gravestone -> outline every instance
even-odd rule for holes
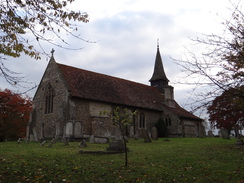
[[[21,141],[20,137],[17,141],[17,142],[19,145]]]
[[[29,139],[31,142],[34,141],[34,135],[31,134],[30,137],[30,139]]]
[[[94,143],[94,135],[91,135],[90,138],[90,143]]]
[[[80,142],[80,147],[84,148],[87,147],[86,140],[87,139],[83,139],[81,143]]]
[[[105,150],[109,151],[124,152],[125,151],[125,147],[122,139],[117,139],[114,141],[109,143],[109,147]]]
[[[213,137],[213,133],[212,130],[209,130],[208,133],[208,137]]]
[[[55,141],[53,140],[51,140],[48,146],[50,149]]]
[[[68,122],[67,124],[66,122],[66,126],[65,130],[66,128],[65,134],[67,137],[71,137],[73,134],[73,123],[72,122]]]
[[[33,129],[34,141],[38,141],[38,138],[35,126]]]
[[[26,144],[27,143],[29,143],[29,138],[27,136],[25,139]]]
[[[234,127],[237,139],[236,144],[237,145],[244,145],[244,142],[241,138],[241,136],[239,132],[239,128],[236,124]]]
[[[45,139],[40,145],[40,146],[44,146],[46,142]]]
[[[133,140],[138,140],[139,138],[139,134],[137,132],[136,134],[134,134],[133,138],[135,139]]]
[[[149,136],[148,131],[147,133],[146,129],[141,129],[142,135],[144,139],[144,142],[151,142],[151,138]]]
[[[151,131],[151,138],[154,140],[158,140],[158,132],[156,127],[153,127]]]
[[[74,126],[74,136],[77,137],[82,137],[82,127],[80,122],[76,122]]]
[[[64,144],[65,146],[69,146],[69,140],[66,136],[64,139]]]
[[[220,129],[220,133],[223,139],[230,139],[229,132],[225,129]]]
[[[105,144],[109,142],[109,138],[107,137],[101,137],[95,136],[94,139],[94,143],[101,144]]]

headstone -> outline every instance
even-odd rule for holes
[[[208,133],[208,137],[213,137],[213,133],[212,130],[209,130]]]
[[[53,140],[51,140],[48,146],[50,149],[55,141]]]
[[[122,139],[117,139],[114,141],[109,143],[109,147],[105,150],[109,151],[124,152],[125,150],[125,146]]]
[[[29,142],[29,138],[27,137],[26,136],[25,141],[28,145]]]
[[[65,146],[69,146],[69,140],[66,136],[64,139],[64,144]]]
[[[133,136],[134,140],[138,140],[139,138],[139,134],[137,133]]]
[[[222,138],[226,139],[230,139],[229,132],[225,129],[220,129],[220,131]]]
[[[21,141],[20,137],[17,141],[17,142],[19,145]]]
[[[241,136],[239,132],[239,128],[236,124],[234,127],[234,128],[236,135],[237,138],[236,145],[244,145],[244,142],[241,138]]]
[[[80,122],[76,122],[74,126],[75,126],[74,129],[74,136],[77,137],[81,137],[82,135],[82,127]]]
[[[154,140],[158,140],[158,132],[156,127],[153,127],[151,131],[151,138]]]
[[[38,136],[37,135],[36,128],[33,128],[34,141],[38,141]]]
[[[141,130],[142,134],[143,138],[144,138],[144,142],[151,142],[151,140],[147,131],[145,130],[147,129],[143,129]]]
[[[45,139],[40,145],[40,146],[44,146],[46,142]]]
[[[33,136],[31,133],[29,141],[30,140],[32,143],[34,140],[34,134]]]
[[[71,136],[73,135],[73,123],[72,122],[68,122],[67,124],[66,122],[66,133],[65,131],[66,136],[70,137]]]
[[[94,143],[94,135],[91,135],[90,138],[90,143]]]
[[[86,140],[87,139],[83,139],[81,143],[80,142],[80,147],[84,148],[87,147]]]
[[[109,142],[109,138],[105,137],[94,137],[94,143],[101,144],[105,144]]]

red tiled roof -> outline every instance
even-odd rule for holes
[[[89,71],[61,64],[57,64],[61,71],[67,84],[72,96],[86,99],[117,104],[137,107],[162,111],[164,107],[168,108],[172,112],[176,114],[180,117],[183,117],[197,119],[201,119],[182,108],[176,103],[176,108],[168,107],[163,103],[164,97],[157,88],[150,86],[126,80],[110,76]]]
[[[202,119],[189,112],[183,108],[175,101],[175,107],[170,107],[166,105],[165,106],[166,108],[172,112],[177,115],[181,118],[185,118],[197,120],[202,120]]]
[[[153,87],[126,80],[110,76],[89,71],[68,66],[60,64],[57,64],[61,70],[68,86],[70,90],[72,96],[77,97],[99,101],[131,106],[157,110],[162,110],[163,97],[157,89]]]

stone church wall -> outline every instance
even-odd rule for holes
[[[164,120],[166,123],[166,119],[170,120],[170,122],[168,122],[167,128],[167,132],[169,137],[181,137],[182,135],[182,124],[178,116],[169,111],[170,110],[165,109],[163,115]]]
[[[64,123],[67,118],[67,111],[63,109],[67,106],[68,96],[68,92],[64,83],[56,67],[55,63],[50,62],[49,65],[50,64],[45,73],[40,84],[36,93],[33,101],[35,110],[35,118],[30,122],[33,130],[34,126],[35,127],[38,140],[39,139],[43,138],[41,137],[50,138],[55,137],[58,133],[58,137],[63,135],[63,131],[62,127]],[[45,114],[46,87],[49,85],[51,85],[54,91],[53,106],[53,112],[51,113]],[[33,134],[33,131],[30,131],[30,134]],[[60,129],[56,129],[56,127],[60,127]]]

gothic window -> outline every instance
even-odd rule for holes
[[[140,114],[139,123],[139,128],[145,128],[145,117],[144,113],[142,113]]]
[[[168,116],[166,116],[165,119],[165,125],[167,126],[171,126],[171,118]]]
[[[53,101],[55,94],[53,89],[51,85],[52,84],[48,84],[48,85],[45,92],[45,114],[52,113],[53,111]]]

